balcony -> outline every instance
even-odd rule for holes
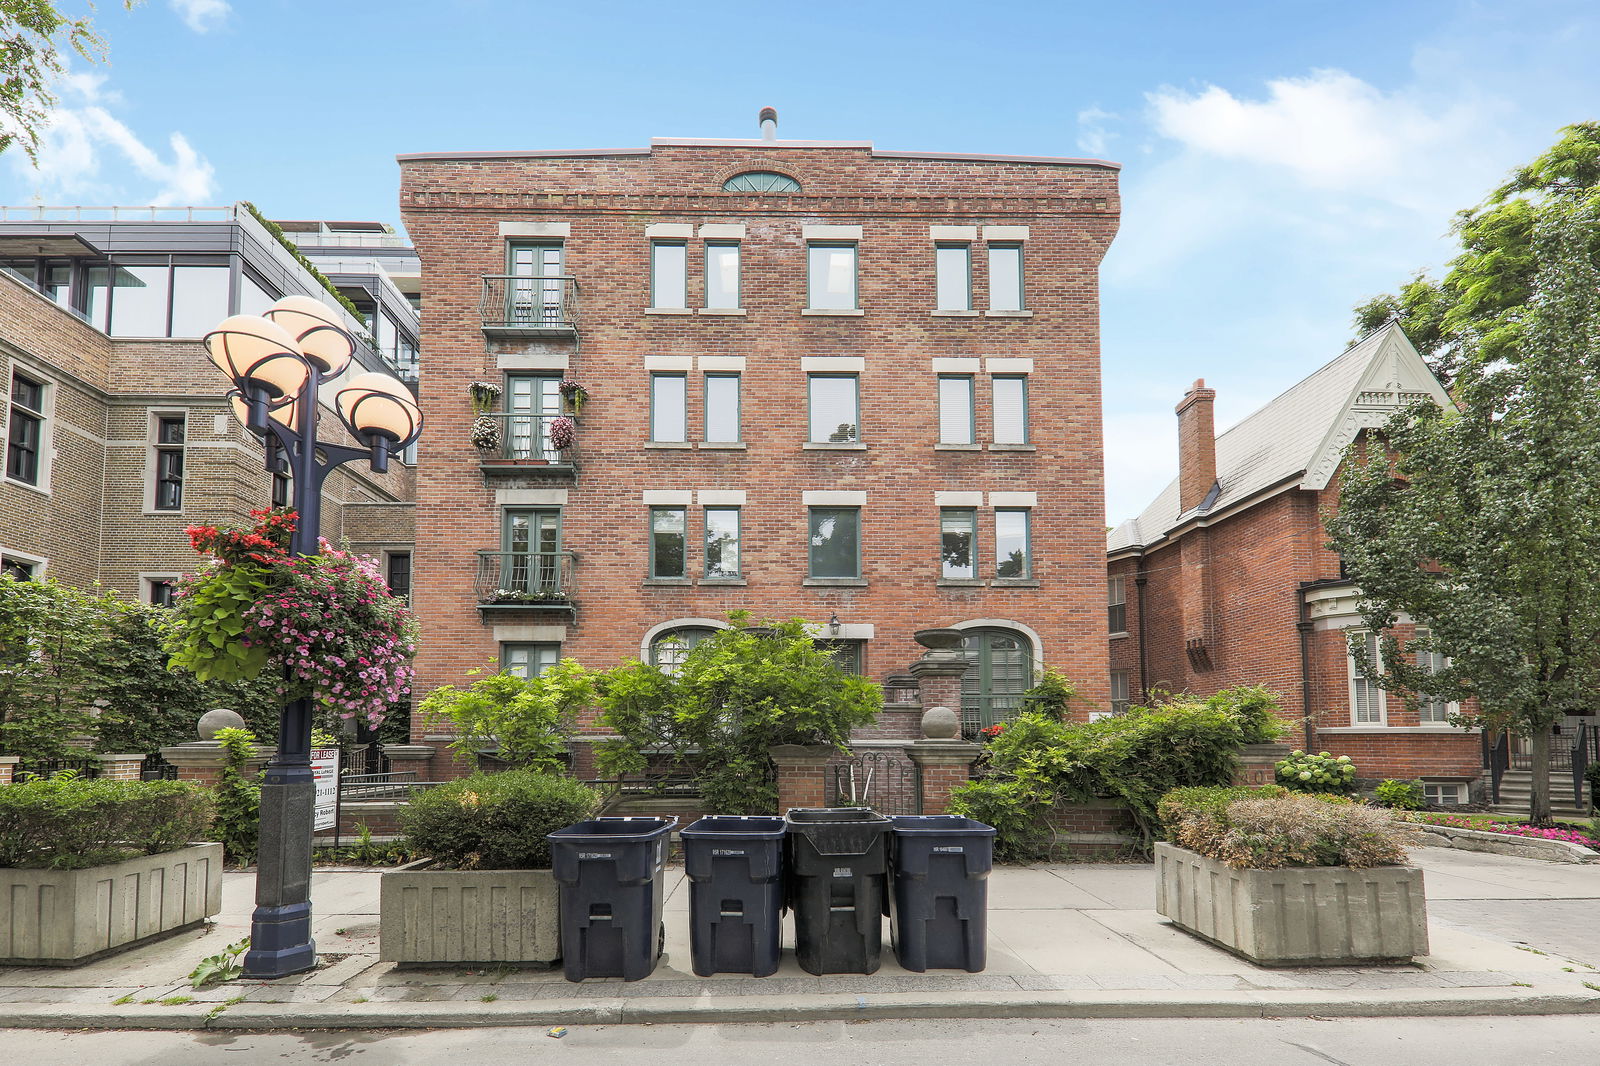
[[[570,480],[576,478],[578,451],[576,436],[568,447],[558,449],[551,445],[551,427],[558,419],[566,418],[575,423],[577,419],[570,415],[505,412],[493,412],[480,415],[474,430],[474,444],[478,445],[481,471],[486,480],[515,477],[555,480]],[[492,420],[497,428],[495,435],[481,434],[479,427],[485,419]],[[480,441],[493,442],[486,448]]]
[[[493,337],[575,337],[578,323],[577,280],[572,276],[484,275],[480,306],[481,328],[485,335]]]
[[[485,621],[502,613],[521,612],[564,612],[576,617],[575,586],[576,554],[571,552],[479,551],[475,591],[481,615]]]

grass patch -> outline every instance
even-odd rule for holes
[[[487,1003],[491,1003],[497,1001],[499,997],[496,993],[489,993],[480,997],[480,1002]]]

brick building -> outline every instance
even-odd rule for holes
[[[1101,620],[1103,521],[1097,268],[1118,226],[1117,166],[1100,161],[880,151],[863,142],[777,140],[770,115],[761,140],[654,140],[648,149],[416,154],[401,156],[403,219],[423,265],[427,367],[419,392],[429,421],[418,488],[417,566],[431,576],[415,603],[423,629],[417,690],[423,693],[488,663],[533,672],[566,655],[598,668],[632,657],[668,661],[737,611],[807,619],[849,665],[876,680],[903,670],[920,651],[912,632],[933,627],[963,628],[969,660],[961,701],[968,730],[1008,713],[1044,663],[1080,681],[1091,702],[1108,699]],[[415,722],[414,740],[441,742],[437,723]],[[470,382],[497,386],[474,404]],[[582,400],[562,392],[563,380],[583,386]]]
[[[149,602],[163,602],[174,581],[197,562],[183,528],[201,522],[245,524],[249,510],[288,500],[288,482],[264,472],[261,444],[229,412],[226,381],[211,364],[199,338],[230,313],[259,313],[282,295],[302,294],[333,302],[327,290],[244,205],[220,208],[66,209],[0,207],[0,428],[7,445],[0,486],[0,563],[15,577],[50,577],[85,588],[96,582]],[[327,482],[322,535],[362,551],[387,554],[395,577],[409,579],[413,469],[399,461],[383,477],[346,465]],[[348,374],[390,367],[383,357],[363,345]],[[414,349],[417,314],[397,290],[395,316],[405,320]],[[349,317],[349,328],[363,331],[368,324]]]
[[[1115,706],[1158,692],[1209,694],[1230,686],[1259,683],[1283,695],[1286,714],[1307,720],[1287,741],[1307,750],[1351,755],[1362,779],[1421,778],[1431,802],[1465,802],[1483,774],[1480,737],[1448,724],[1449,705],[1424,701],[1415,709],[1361,677],[1347,644],[1348,631],[1360,627],[1359,589],[1342,575],[1339,557],[1328,548],[1322,515],[1336,506],[1338,470],[1345,448],[1364,431],[1381,426],[1400,408],[1421,398],[1448,405],[1449,398],[1398,326],[1389,323],[1221,435],[1213,431],[1214,392],[1198,380],[1179,404],[1179,476],[1138,516],[1114,528],[1108,540],[1111,683]]]

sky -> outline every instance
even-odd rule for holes
[[[869,140],[886,149],[1098,157],[1122,162],[1123,224],[1101,271],[1108,521],[1136,514],[1176,472],[1175,404],[1196,377],[1217,390],[1218,429],[1234,423],[1339,353],[1351,340],[1353,306],[1451,258],[1450,219],[1555,140],[1562,125],[1600,116],[1600,6],[1589,0],[1428,0],[1095,2],[816,0],[803,4],[510,0],[152,0],[130,10],[104,0],[94,18],[111,47],[108,64],[73,63],[37,171],[15,150],[0,158],[0,204],[221,204],[249,198],[272,217],[376,219],[398,224],[396,153],[444,150],[643,147],[651,137],[754,137],[759,107],[777,107],[783,138]]]

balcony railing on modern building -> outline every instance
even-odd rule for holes
[[[509,611],[548,610],[576,613],[575,594],[576,554],[571,552],[479,551],[477,578],[475,588],[480,610],[485,616]]]
[[[474,427],[473,442],[479,449],[481,469],[485,477],[508,476],[543,476],[549,478],[571,478],[577,473],[578,445],[575,433],[571,444],[564,448],[556,448],[551,444],[552,427],[559,419],[566,418],[576,425],[575,416],[518,412],[491,412],[479,416],[479,425]],[[484,419],[494,422],[495,432],[489,433]]]
[[[570,276],[484,275],[480,308],[483,331],[487,334],[538,336],[567,336],[575,334],[578,323],[577,279]]]

